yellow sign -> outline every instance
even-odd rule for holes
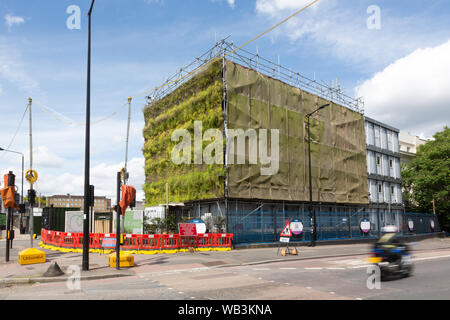
[[[19,264],[24,265],[43,263],[47,262],[46,261],[46,253],[37,249],[27,249],[22,251],[18,253],[19,259]]]
[[[27,180],[30,184],[34,184],[38,179],[38,175],[36,171],[34,170],[28,170],[25,175],[25,176]]]

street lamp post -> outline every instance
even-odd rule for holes
[[[83,236],[83,246],[82,269],[84,271],[89,271],[89,241],[90,243],[89,234],[89,199],[90,183],[89,179],[90,173],[90,107],[91,99],[90,95],[91,75],[91,16],[95,0],[93,0],[91,4],[90,9],[88,13],[89,20],[88,35],[88,52],[87,75],[87,91],[86,114],[86,126],[85,149],[85,174],[84,197],[84,213]]]
[[[316,218],[315,211],[313,208],[312,179],[311,160],[311,144],[310,123],[310,119],[312,115],[321,110],[329,106],[331,104],[326,104],[306,116],[307,120],[308,136],[308,147],[309,169],[309,184],[310,202],[309,204],[311,224],[311,242],[310,246],[314,247],[315,246],[316,238]]]
[[[24,180],[24,154],[20,152],[9,150],[4,149],[0,147],[0,151],[8,152],[18,154],[22,156],[22,178],[21,195],[21,204],[25,203],[24,202],[23,190]],[[22,226],[22,213],[20,213],[20,230]]]

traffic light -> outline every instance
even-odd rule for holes
[[[34,205],[35,204],[36,196],[36,191],[33,189],[29,190],[28,191],[28,200],[31,205]]]
[[[130,204],[130,208],[132,208],[132,209],[136,207],[136,196]]]
[[[92,185],[90,185],[89,188],[89,192],[88,197],[89,207],[94,207],[95,199],[95,187]]]

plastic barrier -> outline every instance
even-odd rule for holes
[[[141,238],[140,235],[124,234],[124,242],[122,248],[125,250],[139,250],[140,246],[140,242]]]
[[[161,238],[161,249],[167,251],[175,251],[179,249],[180,247],[180,235],[176,234],[177,235],[162,235]]]
[[[214,247],[215,243],[215,234],[199,234],[197,238],[197,247],[199,251],[209,251]]]
[[[160,250],[161,248],[161,235],[142,235],[141,238],[141,245],[140,249],[143,250],[151,251],[154,250]]]
[[[231,248],[232,244],[232,242],[233,234],[215,234],[215,242],[214,246],[220,248]]]
[[[131,251],[135,253],[153,254],[156,253],[175,253],[181,251],[186,251],[189,247],[199,251],[224,250],[231,250],[233,234],[202,234],[195,237],[182,237],[178,234],[166,235],[137,235],[125,234],[122,249],[125,251]],[[83,233],[67,233],[42,229],[41,234],[41,246],[48,249],[55,250],[59,248],[64,252],[80,252],[83,248]],[[99,253],[106,251],[111,251],[111,248],[103,248],[102,244],[104,238],[116,238],[116,234],[90,234],[89,241],[90,252]]]

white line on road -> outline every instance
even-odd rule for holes
[[[360,265],[362,266],[358,266],[348,267],[351,269],[355,269],[366,268],[372,265]]]
[[[280,270],[295,270],[298,268],[280,268]]]
[[[442,258],[449,258],[450,256],[450,255],[446,255],[442,256],[436,256],[432,257],[418,258],[413,258],[412,261],[417,261],[430,260]]]
[[[267,271],[271,269],[268,268],[253,268],[254,271]]]
[[[306,270],[323,270],[323,268],[319,267],[312,267],[308,268],[303,268]]]
[[[327,268],[327,270],[346,270],[346,268],[331,267]]]

